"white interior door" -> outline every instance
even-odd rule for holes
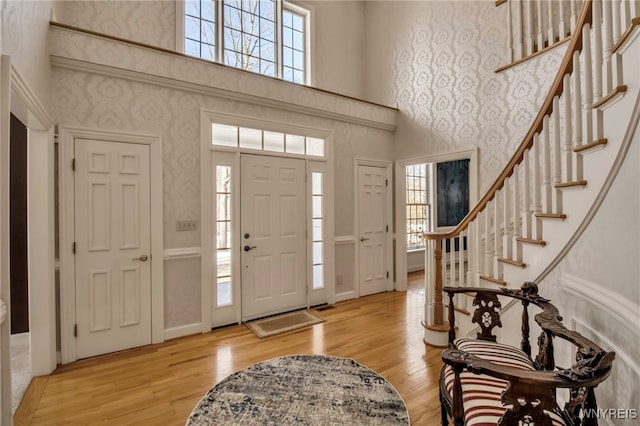
[[[150,212],[150,154],[148,145],[110,142],[84,139],[75,139],[75,196],[77,357],[82,358],[143,345],[151,343]]]
[[[358,213],[359,219],[358,228],[359,232],[357,244],[359,244],[359,295],[362,296],[387,291],[388,275],[388,224],[386,204],[387,194],[387,185],[386,168],[370,166],[358,165]]]
[[[242,321],[301,308],[307,305],[306,215],[305,164],[304,160],[252,155],[242,155],[241,160],[241,247],[242,259]]]

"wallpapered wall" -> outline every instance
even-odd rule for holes
[[[314,86],[344,94],[361,98],[365,96],[363,75],[364,71],[363,41],[364,31],[364,3],[359,1],[310,1],[304,2],[292,1],[313,11],[313,20],[312,24],[317,30],[313,32],[313,51],[315,60],[312,67],[315,81]],[[176,48],[176,8],[174,0],[156,0],[134,1],[64,1],[58,20],[67,24],[172,50]]]
[[[49,107],[50,93],[49,89],[50,73],[50,63],[48,53],[48,26],[52,8],[55,12],[61,7],[58,3],[51,1],[35,1],[21,2],[2,0],[0,4],[0,12],[1,50],[2,54],[11,56],[12,64],[29,85],[45,108]]]
[[[366,3],[367,72],[367,88],[370,99],[389,105],[397,105],[401,112],[396,139],[396,160],[464,150],[474,147],[479,147],[480,196],[492,183],[513,153],[531,124],[546,94],[560,63],[566,47],[559,47],[549,53],[498,74],[493,71],[508,62],[507,35],[507,7],[496,7],[493,1],[383,1]]]
[[[191,219],[200,220],[200,107],[219,111],[313,128],[332,130],[334,134],[335,181],[341,183],[335,187],[335,201],[336,235],[351,235],[353,231],[353,163],[355,156],[384,159],[393,156],[393,133],[352,124],[202,95],[110,77],[54,68],[52,90],[56,101],[53,108],[55,121],[62,124],[154,134],[160,134],[163,139],[164,248],[200,246],[200,232],[176,232],[175,221]],[[177,264],[186,261],[170,261],[165,264],[165,328],[200,322],[200,270],[190,262],[188,268]],[[342,265],[338,256],[336,270],[347,269],[352,265]],[[179,273],[169,268],[180,268]]]

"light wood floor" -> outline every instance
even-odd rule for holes
[[[33,380],[14,418],[15,425],[56,425],[60,424],[105,425],[183,425],[190,412],[207,390],[233,372],[265,359],[292,354],[323,354],[352,358],[382,375],[398,390],[408,406],[412,425],[439,425],[438,376],[441,365],[440,349],[423,344],[423,329],[421,325],[424,308],[421,273],[409,274],[409,290],[405,292],[390,292],[342,302],[319,313],[327,322],[288,334],[258,340],[244,325],[230,326],[204,334],[175,339],[167,342],[80,361],[58,368],[53,374]]]

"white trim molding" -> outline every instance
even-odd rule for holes
[[[334,243],[336,246],[340,245],[344,245],[355,244],[355,237],[352,235],[349,235],[345,236],[336,236],[334,239]]]
[[[74,176],[71,165],[74,154],[74,139],[92,139],[96,140],[150,145],[150,200],[152,213],[150,217],[151,239],[151,326],[151,343],[162,343],[165,337],[164,322],[164,272],[162,178],[162,140],[160,136],[71,126],[61,126],[59,140],[59,175],[60,197],[59,201],[60,233],[60,303],[61,355],[63,364],[77,360],[76,341],[73,331],[76,320],[75,291],[75,256],[72,251],[72,244],[75,239]]]
[[[617,317],[619,321],[631,327],[635,328],[637,337],[640,339],[640,307],[627,299],[605,287],[568,273],[562,273],[560,279],[561,289],[567,292],[577,296],[593,304],[597,299],[597,305],[604,309],[611,315]]]
[[[194,323],[176,327],[173,327],[165,330],[164,335],[164,339],[167,340],[173,339],[190,335],[199,334],[202,332],[202,323]]]
[[[164,249],[164,254],[163,258],[165,261],[170,260],[186,259],[201,258],[202,252],[201,247],[184,247],[182,248],[172,248]]]

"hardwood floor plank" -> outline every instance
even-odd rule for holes
[[[56,424],[83,425],[183,425],[194,406],[211,387],[234,372],[265,359],[294,354],[319,354],[352,358],[383,376],[395,387],[406,402],[413,425],[439,425],[438,375],[442,364],[440,357],[441,349],[424,344],[421,322],[424,312],[423,273],[409,274],[409,288],[407,292],[389,292],[338,303],[334,307],[317,312],[326,322],[286,334],[260,340],[243,325],[235,325],[214,330],[210,333],[179,338],[163,343],[83,360],[58,368],[52,375],[34,380],[37,387],[28,392],[14,419],[16,425],[52,425]]]

